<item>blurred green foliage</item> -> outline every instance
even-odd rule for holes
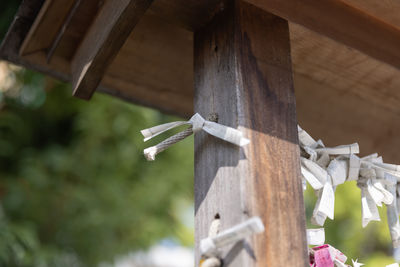
[[[69,86],[49,80],[38,74],[25,70],[14,70],[17,76],[15,85],[4,92],[0,118],[0,200],[4,213],[1,220],[0,241],[0,266],[94,266],[101,261],[112,260],[115,256],[137,249],[146,248],[162,238],[175,237],[184,245],[192,244],[193,232],[179,220],[183,203],[192,203],[193,194],[193,154],[191,140],[186,140],[160,154],[156,162],[146,162],[141,151],[149,144],[144,144],[139,131],[144,128],[176,119],[146,108],[141,108],[101,94],[96,94],[89,103],[71,97]]]

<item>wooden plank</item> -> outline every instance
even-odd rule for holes
[[[342,97],[346,97],[351,92],[370,102],[370,104],[380,106],[400,115],[399,103],[400,99],[400,81],[399,70],[395,68],[371,58],[353,49],[349,49],[342,45],[327,38],[312,32],[298,25],[291,25],[291,39],[293,46],[293,65],[295,72],[310,77],[317,82],[325,84],[329,88],[334,88],[342,93]]]
[[[0,58],[14,62],[19,61],[19,57],[18,52],[23,42],[29,31],[31,26],[34,22],[45,0],[32,0],[30,1],[23,1],[23,3],[20,7],[1,45],[0,50]]]
[[[42,7],[22,45],[19,51],[20,55],[25,56],[23,55],[31,54],[36,52],[45,51],[50,47],[58,31],[59,31],[67,16],[69,11],[72,9],[75,0],[46,0]],[[59,8],[61,6],[64,8]]]
[[[221,0],[158,0],[153,3],[149,9],[149,12],[185,29],[193,31],[208,23],[207,22],[224,6]]]
[[[77,11],[82,2],[81,0],[75,0],[74,4],[69,11],[68,14],[64,20],[63,23],[58,31],[56,36],[52,42],[50,47],[47,50],[47,62],[50,62],[53,56],[59,45],[71,23],[71,22],[76,14]]]
[[[400,8],[400,1],[396,0],[378,0],[380,1],[374,0],[343,0],[346,4],[353,6],[362,10],[365,12],[370,14],[390,24],[392,24],[400,28],[400,14],[399,16]]]
[[[266,227],[265,233],[223,250],[224,266],[234,267],[289,266],[308,266],[305,231],[305,217],[300,174],[296,111],[296,106],[293,87],[288,26],[286,21],[242,1],[231,1],[209,24],[195,33],[194,47],[195,85],[195,111],[205,116],[216,113],[220,123],[240,129],[252,142],[242,149],[202,133],[195,134],[195,237],[196,265],[199,260],[199,241],[208,235],[210,224],[216,216],[220,218],[221,230],[226,229],[252,216],[260,216]]]
[[[136,26],[132,34],[121,49],[114,61],[109,67],[102,81],[102,85],[128,96],[142,104],[158,108],[164,111],[181,115],[188,115],[193,114],[193,34],[187,30],[177,27],[154,15],[146,14]],[[159,48],[162,42],[162,49]]]
[[[0,59],[8,61],[25,67],[31,69],[36,70],[65,81],[68,79],[66,74],[60,71],[50,67],[46,66],[39,60],[26,60],[20,57],[19,52],[24,40],[28,34],[32,25],[36,19],[45,0],[30,0],[28,1],[24,0],[17,12],[13,21],[0,47]]]
[[[74,90],[73,94],[84,99],[89,99],[99,84],[108,66],[113,60],[135,26],[152,2],[152,0],[116,0],[112,1],[108,0],[104,4],[102,8],[85,37],[74,57],[71,63],[72,79]]]
[[[400,3],[396,0],[327,0],[323,1],[305,0],[245,0],[248,2],[295,23],[302,25],[311,30],[356,49],[370,56],[399,68],[400,64],[400,54],[397,49],[400,45]],[[187,29],[194,30],[205,24],[207,18],[211,18],[217,9],[221,7],[221,0],[196,1],[174,0],[161,0],[155,2],[150,10],[156,14],[170,21]]]
[[[311,30],[356,49],[374,58],[392,65],[397,68],[400,68],[400,54],[399,50],[400,44],[400,29],[366,13],[361,10],[347,4],[340,0],[326,0],[322,1],[308,0],[246,0],[246,1],[292,22],[302,25]]]

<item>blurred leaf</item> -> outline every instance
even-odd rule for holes
[[[161,153],[156,162],[146,162],[141,151],[150,144],[144,144],[139,131],[144,128],[176,119],[147,108],[141,108],[101,94],[96,94],[90,102],[72,98],[69,86],[50,80],[44,80],[41,75],[22,70],[17,76],[24,85],[19,93],[23,96],[24,90],[44,92],[46,101],[22,101],[20,97],[14,95],[5,99],[3,108],[0,112],[0,147],[5,148],[0,154],[0,199],[12,234],[6,243],[8,248],[0,248],[0,260],[6,260],[18,266],[94,266],[136,249],[145,249],[161,239],[175,237],[186,245],[192,243],[193,231],[183,225],[180,219],[179,203],[193,203],[193,138],[188,139]],[[20,228],[20,225],[31,225],[27,228]],[[12,260],[8,259],[11,250]],[[54,265],[55,258],[59,261]]]

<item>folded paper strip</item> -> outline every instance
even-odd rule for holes
[[[307,244],[310,245],[319,246],[324,244],[325,242],[325,233],[324,228],[318,228],[316,229],[307,229]]]
[[[359,147],[357,143],[329,148],[324,146],[321,140],[316,141],[304,130],[298,127],[300,150],[301,148],[301,172],[304,186],[308,182],[315,191],[318,197],[311,220],[313,224],[323,226],[325,222],[326,218],[334,219],[334,214],[335,190],[337,186],[348,181],[357,181],[357,186],[361,189],[362,217],[362,226],[365,228],[370,221],[380,221],[378,209],[384,203],[387,207],[388,223],[393,245],[395,247],[400,247],[400,226],[399,217],[400,201],[397,196],[400,190],[399,184],[400,178],[400,166],[398,165],[384,163],[382,158],[375,154],[360,158],[355,154],[359,154]]]
[[[229,142],[238,146],[242,146],[247,145],[250,141],[243,136],[242,132],[236,129],[210,121],[206,120],[200,115],[197,113],[192,116],[190,120],[186,121],[178,121],[164,124],[160,125],[150,128],[142,130],[141,132],[144,137],[144,141],[147,141],[156,136],[174,128],[184,125],[189,125],[190,127],[184,131],[177,134],[173,136],[154,146],[145,149],[144,154],[147,160],[155,160],[156,155],[170,146],[182,140],[192,134],[203,130],[209,134],[214,136],[225,141]]]
[[[259,217],[255,216],[245,221],[219,233],[217,235],[208,237],[201,240],[200,245],[200,249],[202,257],[210,257],[217,256],[219,252],[219,249],[228,245],[233,244],[251,235],[263,232],[265,229],[262,221]]]

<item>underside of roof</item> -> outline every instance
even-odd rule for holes
[[[187,117],[193,114],[193,32],[202,27],[223,7],[223,2],[218,0],[155,0],[149,8],[129,7],[129,1],[113,1],[118,16],[110,18],[109,1],[85,0],[25,0],[22,5],[2,45],[0,52],[1,58],[65,81],[72,82],[77,96],[89,98],[95,89],[129,101]],[[384,155],[385,161],[400,161],[400,156],[397,150],[400,144],[397,134],[400,130],[400,71],[400,3],[395,0],[376,1],[372,0],[319,1],[303,0],[246,0],[251,4],[289,20],[294,81],[297,100],[297,112],[300,125],[314,136],[325,140],[331,145],[359,142],[364,154],[376,152]],[[136,24],[127,25],[122,22],[123,15],[136,20]],[[103,49],[111,45],[118,48],[110,52]],[[128,34],[126,41],[120,36],[125,30]],[[118,40],[124,45],[120,48],[112,40]],[[90,53],[90,62],[85,61]],[[96,39],[99,33],[102,38]]]

